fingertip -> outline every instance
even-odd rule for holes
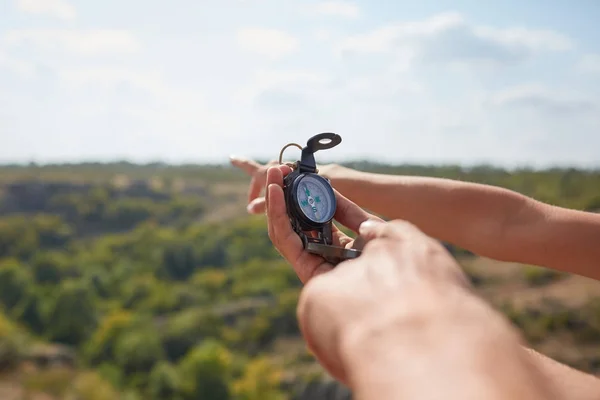
[[[289,166],[284,164],[285,165],[279,165],[279,168],[282,173],[283,178],[284,177],[290,173],[292,172],[292,170]]]
[[[367,219],[361,223],[358,230],[360,235],[366,236],[373,232],[375,230],[382,225],[382,222],[374,219]]]
[[[234,165],[234,166],[241,167],[246,166],[246,165],[248,162],[248,160],[242,157],[235,155],[230,155],[229,157],[230,163]]]
[[[283,176],[282,172],[278,166],[272,166],[267,169],[267,185],[273,184],[282,185],[283,183]]]

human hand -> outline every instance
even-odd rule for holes
[[[299,325],[309,348],[327,371],[341,382],[348,384],[349,376],[350,353],[354,352],[358,346],[370,346],[368,342],[387,339],[387,330],[402,331],[398,326],[414,323],[427,325],[430,320],[456,318],[452,311],[439,310],[451,303],[461,303],[460,309],[466,309],[465,301],[469,281],[458,264],[440,243],[427,236],[411,224],[401,221],[386,222],[370,221],[360,225],[359,234],[367,241],[362,254],[359,258],[343,262],[334,269],[314,277],[305,286],[299,299],[298,310]],[[276,194],[277,200],[269,204],[269,210],[273,216],[279,215],[275,202],[279,200],[279,191],[272,188],[268,195]],[[278,246],[295,241],[282,236]],[[308,263],[297,261],[296,267],[302,271]],[[296,249],[297,260],[309,258]],[[407,332],[416,330],[405,329],[402,334],[406,340]],[[395,337],[392,341],[401,341],[401,337]],[[452,328],[453,319],[448,325]]]
[[[247,209],[249,214],[259,214],[265,212],[265,197],[261,195],[262,191],[265,186],[267,177],[267,170],[272,166],[279,165],[278,161],[272,160],[263,165],[252,160],[235,156],[231,156],[230,161],[232,165],[242,170],[251,177],[248,193],[248,202]]]
[[[248,202],[247,209],[249,214],[260,214],[265,212],[266,208],[266,201],[265,196],[261,196],[262,190],[266,187],[267,171],[270,167],[280,165],[277,160],[272,160],[263,165],[252,160],[235,156],[231,156],[230,161],[232,165],[242,170],[251,177],[248,193]],[[319,173],[324,176],[327,176],[328,171],[332,170],[335,164],[330,164],[326,165],[318,165]]]
[[[305,283],[317,274],[331,270],[334,266],[319,256],[305,251],[300,238],[292,228],[286,209],[283,190],[283,178],[292,171],[287,165],[279,165],[268,169],[266,181],[267,188],[266,199],[269,236],[275,247],[286,260],[292,265],[300,280]],[[382,221],[379,217],[370,214],[334,190],[337,201],[337,209],[334,219],[356,233],[361,223],[370,219]],[[334,223],[332,227],[333,239],[333,245],[347,248],[356,247],[355,239],[345,235]]]

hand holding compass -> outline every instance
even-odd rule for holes
[[[342,261],[358,257],[360,253],[361,241],[358,237],[356,241],[339,230],[333,223],[334,219],[355,232],[363,221],[370,219],[381,220],[368,213],[333,189],[326,178],[318,175],[313,155],[316,151],[332,147],[340,143],[341,139],[338,135],[327,133],[312,137],[302,151],[302,159],[294,163],[282,163],[280,154],[280,165],[272,167],[268,170],[267,181],[267,212],[269,227],[269,236],[276,247],[294,267],[303,283],[317,273],[329,270]],[[323,139],[329,139],[328,143],[323,143]]]

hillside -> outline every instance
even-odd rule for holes
[[[264,216],[247,216],[245,206],[248,177],[227,166],[181,166],[116,164],[0,166],[0,399],[227,399],[346,398],[349,394],[340,386],[328,395],[327,377],[302,344],[295,318],[295,306],[301,286],[293,272],[273,248],[267,236]],[[456,256],[471,277],[479,292],[517,325],[534,348],[578,368],[600,375],[600,282],[532,266],[497,262],[454,249]],[[476,168],[412,166],[389,166],[366,163],[349,163],[354,168],[385,173],[437,176],[500,185],[551,203],[584,210],[600,210],[600,172],[569,169],[507,171],[484,166]]]

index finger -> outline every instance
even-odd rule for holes
[[[230,163],[237,168],[241,169],[249,175],[253,175],[261,166],[260,164],[252,160],[246,158],[235,156],[230,156]]]

